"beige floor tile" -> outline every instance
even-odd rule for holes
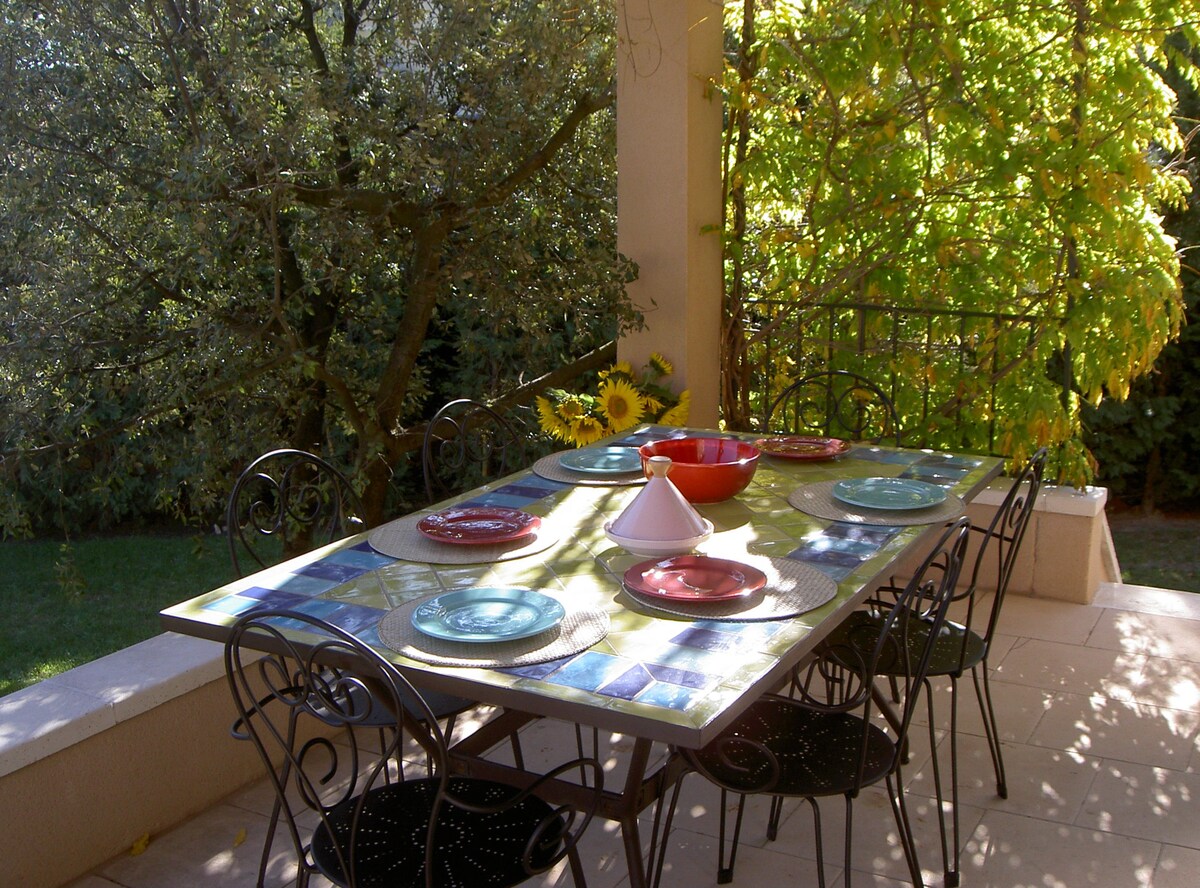
[[[1113,699],[1132,699],[1145,665],[1146,657],[1115,651],[1086,648],[1073,644],[1040,640],[1020,640],[997,666],[995,677],[1003,681],[1055,691],[1082,694],[1098,693]]]
[[[962,734],[959,739],[959,794],[962,805],[1019,813],[1035,813],[1043,819],[1066,823],[1074,822],[1085,801],[1099,766],[1099,760],[1082,756],[1075,752],[1017,744],[1002,744],[1008,787],[1008,798],[1000,798],[996,793],[995,774],[986,739]],[[932,798],[935,792],[932,771],[927,765],[916,776],[908,788],[909,794]],[[939,747],[944,791],[949,795],[950,779],[949,739],[944,739]]]
[[[128,888],[199,888],[206,886],[237,888],[255,885],[266,826],[266,818],[243,809],[220,804],[164,835],[154,837],[145,852],[137,856],[124,855],[100,868],[97,874]],[[292,874],[290,851],[280,842],[269,871],[272,885],[281,885]]]
[[[909,871],[899,839],[899,834],[885,789],[880,785],[864,791],[854,802],[851,868],[853,872],[872,872],[900,882],[909,882]],[[918,848],[919,861],[926,885],[939,885],[943,879],[939,821],[933,800],[908,793],[906,802]],[[841,798],[821,800],[821,811],[824,851],[827,867],[837,864],[843,855],[845,806]],[[786,839],[794,844],[794,854],[815,858],[814,825],[810,807],[806,804],[795,809],[781,824],[779,845]],[[980,809],[964,805],[961,812],[961,827],[964,840],[972,834],[983,813]]]
[[[1103,888],[1144,888],[1149,885],[1159,853],[1158,843],[997,811],[987,811],[976,828],[962,857],[962,888]]]
[[[1102,609],[1093,607],[1048,599],[1009,594],[1004,600],[997,631],[1006,635],[1072,644],[1084,644],[1102,614]]]
[[[1053,692],[1040,688],[992,679],[990,683],[993,704],[1002,740],[1006,742],[1026,742],[1054,698]],[[968,675],[958,682],[958,729],[961,734],[984,736],[983,721],[972,678]],[[932,682],[935,719],[940,730],[948,730],[950,725],[950,680],[945,678],[934,678]],[[926,708],[922,704],[913,721],[924,725],[927,718]]]
[[[816,861],[790,854],[787,842],[780,841],[765,847],[743,844],[737,850],[734,868],[734,884],[767,886],[782,885],[815,885],[817,877]],[[664,867],[662,881],[663,888],[705,888],[717,885],[717,840],[710,835],[678,830],[672,832],[672,842]],[[831,884],[841,873],[840,865],[829,866],[827,861],[826,875]]]
[[[1153,875],[1152,888],[1195,888],[1200,872],[1200,852],[1194,849],[1164,844]]]
[[[720,789],[697,773],[691,773],[684,779],[676,811],[673,829],[714,837],[720,833]],[[744,815],[740,844],[762,847],[766,842],[766,826],[769,813],[769,797],[760,794],[748,796]],[[729,793],[726,804],[729,827],[731,830],[738,804],[738,796]],[[793,799],[787,799],[785,803],[785,817],[804,803]],[[669,854],[674,855],[673,846]]]
[[[1081,826],[1200,850],[1200,776],[1179,771],[1122,762],[1104,761],[1075,824]]]
[[[1200,714],[1124,701],[1107,699],[1098,695],[1089,696],[1064,694],[1057,696],[1030,739],[1030,744],[1077,752],[1082,755],[1185,770],[1192,758],[1197,732],[1200,728]]]
[[[1091,647],[1097,647],[1200,663],[1200,620],[1111,609],[1105,609],[1087,643]]]
[[[1135,685],[1133,699],[1143,702],[1175,709],[1200,713],[1200,663],[1179,659],[1169,659],[1157,657],[1147,657],[1144,667]]]

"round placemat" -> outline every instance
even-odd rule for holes
[[[682,603],[639,594],[623,586],[622,593],[646,609],[694,620],[703,619],[730,621],[764,621],[791,618],[824,605],[837,594],[837,583],[818,568],[789,559],[749,555],[740,555],[731,559],[754,567],[766,573],[767,582],[763,589],[744,598],[718,602]]]
[[[792,492],[788,497],[788,501],[793,507],[810,515],[827,520],[883,526],[903,526],[951,522],[966,513],[965,503],[960,497],[948,493],[945,500],[939,504],[920,509],[902,510],[874,509],[849,505],[835,498],[831,490],[838,481],[825,481],[806,485]]]
[[[424,515],[415,515],[391,521],[368,532],[368,541],[372,548],[385,555],[404,560],[438,564],[467,564],[488,563],[520,558],[547,550],[558,541],[558,537],[543,524],[532,533],[518,539],[496,544],[459,544],[439,542],[426,537],[416,526]]]
[[[432,665],[487,668],[525,666],[556,660],[582,652],[603,639],[609,631],[609,617],[603,610],[593,607],[568,607],[565,615],[558,625],[534,636],[513,641],[482,643],[450,641],[433,637],[420,632],[412,625],[412,613],[425,601],[434,596],[426,596],[397,607],[385,614],[378,626],[379,637],[388,648],[410,658]]]
[[[617,474],[590,473],[575,471],[562,466],[559,460],[562,455],[572,451],[560,451],[540,459],[531,467],[534,473],[546,479],[578,485],[603,486],[625,486],[645,484],[647,480],[641,471]]]

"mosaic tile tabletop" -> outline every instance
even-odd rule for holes
[[[521,693],[520,710],[563,717],[681,745],[700,746],[718,729],[714,724],[730,706],[813,646],[822,634],[869,592],[874,582],[928,528],[832,523],[802,513],[787,503],[787,495],[803,484],[838,478],[881,476],[923,479],[968,499],[1001,470],[1000,459],[857,444],[850,452],[832,461],[796,461],[762,455],[753,482],[733,501],[696,507],[716,528],[700,552],[732,560],[747,553],[794,559],[819,568],[839,584],[835,599],[815,610],[787,620],[759,622],[699,621],[647,615],[623,608],[618,599],[625,570],[645,558],[629,554],[606,538],[602,527],[635,498],[641,487],[572,486],[525,471],[475,490],[450,502],[510,506],[537,514],[561,535],[556,546],[528,557],[487,565],[432,565],[401,560],[373,551],[364,534],[335,543],[162,611],[165,629],[219,640],[237,617],[256,607],[292,609],[320,617],[361,638],[399,664],[434,673],[429,683],[482,700],[513,705],[513,692]],[[522,668],[473,669],[435,668],[406,659],[381,644],[376,627],[385,613],[402,603],[449,590],[478,586],[528,587],[557,597],[567,607],[586,604],[604,608],[612,623],[607,637],[586,651],[564,659]],[[650,426],[607,443],[631,443],[694,432]],[[469,690],[456,681],[437,682],[437,674],[471,681]]]

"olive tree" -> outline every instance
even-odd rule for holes
[[[273,0],[10,0],[0,12],[0,379],[2,483],[23,496],[7,498],[0,518],[9,532],[34,524],[117,518],[156,505],[195,514],[218,502],[235,464],[273,444],[342,449],[352,462],[370,512],[377,518],[413,444],[409,431],[438,397],[501,392],[606,341],[632,319],[622,288],[632,269],[615,251],[613,11],[608,5],[549,0]]]

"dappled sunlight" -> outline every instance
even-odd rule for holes
[[[1051,825],[1029,819],[999,815],[993,821],[986,817],[967,844],[963,856],[964,884],[994,888],[1076,888],[1083,885],[1135,887],[1150,885],[1157,853],[1148,846],[1144,851],[1127,849],[1123,840],[1097,832],[1064,825]]]

